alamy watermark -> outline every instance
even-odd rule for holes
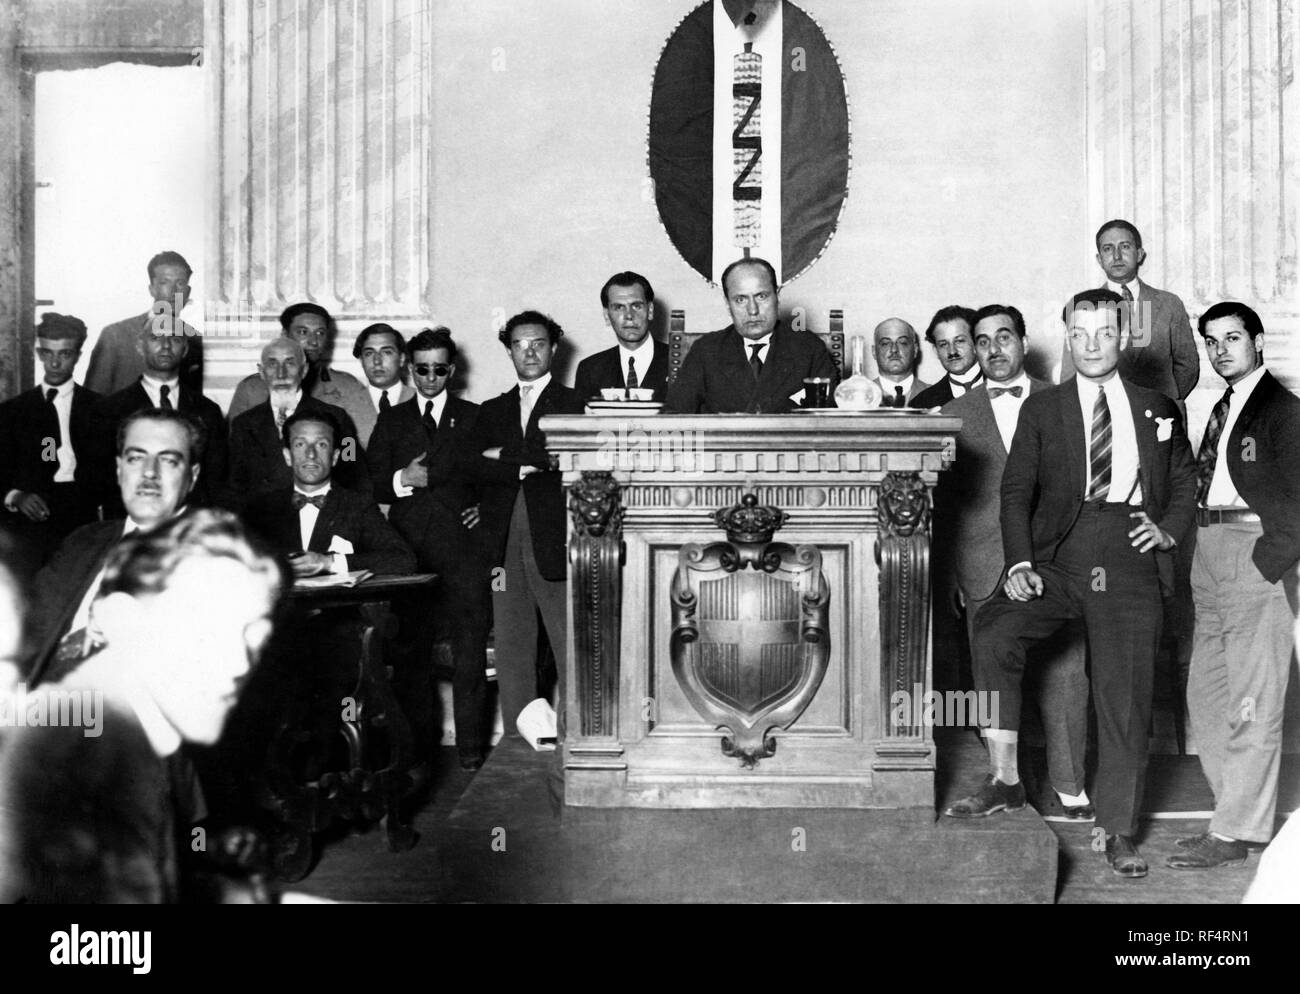
[[[102,691],[66,689],[55,687],[29,691],[25,683],[18,683],[11,692],[0,693],[0,727],[81,727],[85,737],[98,737],[102,734],[104,712]]]

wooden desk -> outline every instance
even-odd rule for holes
[[[312,836],[337,818],[364,824],[384,818],[389,849],[402,852],[414,846],[417,834],[401,819],[400,803],[427,774],[427,764],[414,762],[410,726],[393,691],[388,667],[384,661],[384,644],[397,630],[390,603],[397,596],[433,586],[434,573],[399,576],[374,576],[353,587],[293,588],[290,593],[289,625],[304,623],[308,613],[327,612],[357,627],[356,679],[352,690],[340,704],[337,731],[347,743],[348,762],[345,769],[331,769],[304,783],[294,769],[293,755],[302,748],[328,749],[328,743],[312,742],[314,732],[287,715],[278,724],[267,769],[270,788],[268,806],[281,821],[284,831],[276,847],[276,869],[286,880],[300,879],[311,866]],[[389,746],[381,757],[372,746],[378,731]]]

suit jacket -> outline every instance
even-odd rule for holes
[[[305,379],[302,387],[304,395],[347,412],[353,423],[358,429],[356,437],[364,449],[364,441],[361,436],[360,427],[364,422],[372,425],[377,414],[366,387],[353,376],[340,370],[329,369],[329,379],[323,379],[318,368],[314,367]],[[237,386],[228,409],[227,417],[232,426],[237,418],[246,411],[269,400],[269,392],[264,380],[257,373],[244,378]]]
[[[1140,287],[1135,314],[1130,322],[1130,345],[1120,353],[1119,375],[1128,382],[1161,392],[1174,399],[1184,400],[1196,385],[1200,374],[1199,353],[1186,310],[1180,298],[1174,294],[1150,286],[1139,280]],[[1067,340],[1064,344],[1060,378],[1062,382],[1075,373]]]
[[[951,562],[960,588],[969,600],[986,600],[997,591],[1005,569],[1000,519],[1002,478],[1008,454],[998,427],[987,388],[981,385],[944,405],[941,414],[962,418],[962,427],[956,438],[957,454],[955,463],[941,478],[935,499],[942,512],[936,515],[936,524],[944,534],[944,539],[935,543]],[[1030,378],[1030,394],[1049,388],[1050,384]]]
[[[371,500],[332,483],[318,516],[306,549],[302,548],[299,512],[292,506],[293,488],[292,483],[287,487],[266,493],[248,503],[242,516],[250,528],[283,554],[302,551],[327,553],[335,536],[348,541],[355,550],[347,555],[348,570],[369,570],[377,574],[409,574],[416,570],[416,558],[409,546],[386,520]]]
[[[205,426],[207,439],[198,481],[188,502],[192,506],[212,506],[225,484],[228,461],[228,431],[220,407],[212,400],[182,385],[178,410],[196,418]],[[141,381],[104,399],[99,406],[97,454],[101,466],[100,475],[106,482],[115,478],[116,435],[121,422],[130,414],[152,406],[152,402]],[[105,517],[126,517],[119,490],[110,488],[105,493]]]
[[[626,388],[626,370],[619,348],[616,346],[583,359],[578,365],[575,377],[575,389],[584,401],[600,395],[601,388]],[[667,380],[669,349],[667,345],[652,338],[653,351],[648,367],[637,370],[639,386],[645,389],[653,389],[655,401],[663,401],[667,391]],[[643,362],[639,357],[636,364],[639,368]]]
[[[46,452],[45,439],[52,423],[43,392],[46,388],[42,385],[24,392],[0,405],[0,501],[12,489],[48,494],[59,463],[43,458]],[[85,490],[94,503],[98,503],[106,483],[96,462],[96,410],[102,399],[98,393],[74,384],[69,421],[70,440],[77,460],[74,482]]]
[[[704,335],[690,349],[676,379],[668,388],[666,411],[673,413],[743,413],[776,414],[789,412],[795,406],[788,398],[804,389],[803,380],[808,377],[830,378],[832,391],[839,379],[833,359],[819,337],[809,332],[794,332],[779,323],[773,332],[761,375],[756,382],[751,370],[746,340],[731,327]]]
[[[912,384],[905,396],[905,406],[916,406],[909,403],[923,392],[931,388],[931,384],[921,380],[914,374]],[[881,378],[876,377],[872,379],[882,390],[882,406],[886,406],[883,401],[892,399],[894,395],[894,389],[891,385],[887,385]]]
[[[168,763],[156,755],[135,713],[122,702],[101,695],[101,735],[89,738],[82,727],[59,725],[12,729],[0,747],[0,791],[8,799],[0,814],[0,835],[8,844],[0,849],[0,901],[40,903],[174,903],[180,896],[177,824],[181,825],[168,774]],[[72,682],[68,691],[80,694],[96,692]]]
[[[228,481],[219,502],[223,506],[237,511],[255,497],[268,492],[292,487],[292,474],[283,457],[283,441],[268,399],[243,413],[231,422]],[[335,482],[368,498],[371,494],[371,486],[362,450],[356,438],[356,430],[351,418],[344,410],[304,394],[296,411],[312,410],[327,413],[340,425],[342,433],[339,446],[343,454],[333,473]],[[350,451],[354,458],[346,459]]]
[[[136,348],[141,331],[154,320],[154,314],[150,311],[108,325],[102,331],[90,356],[84,380],[86,387],[106,397],[132,386],[145,371],[144,360]],[[201,394],[203,390],[204,353],[202,336],[190,325],[182,323],[181,327],[188,341],[188,350],[180,372],[183,387]]]
[[[952,378],[946,374],[937,384],[927,387],[911,396],[907,406],[919,409],[929,409],[942,406],[956,398],[952,386]],[[982,389],[987,385],[982,375],[974,385],[974,390]]]
[[[358,405],[358,411],[351,411],[347,406],[323,397],[317,397],[343,407],[353,417],[358,433],[358,437],[363,448],[368,449],[380,413],[372,398],[368,386],[361,384],[366,396],[367,403],[363,406]],[[401,382],[397,401],[389,400],[393,407],[407,401],[415,395],[415,390],[409,383]]]
[[[52,558],[37,574],[30,600],[23,668],[27,684],[34,685],[40,682],[63,636],[67,634],[83,599],[103,566],[109,553],[122,537],[126,523],[120,520],[91,522],[74,531],[62,542]]]
[[[501,446],[501,457],[483,470],[490,485],[485,489],[481,506],[481,524],[486,553],[494,566],[504,561],[513,506],[520,488],[519,467],[526,465],[543,467],[522,481],[536,562],[544,579],[561,581],[567,577],[566,515],[561,472],[550,469],[544,434],[538,426],[540,418],[548,414],[582,414],[586,400],[574,390],[560,385],[553,378],[534,403],[525,433],[520,427],[520,399],[518,386],[482,404],[473,441],[476,452]]]
[[[1266,371],[1244,405],[1229,437],[1227,463],[1232,482],[1242,499],[1260,517],[1264,533],[1255,543],[1251,558],[1267,582],[1274,583],[1294,570],[1300,557],[1300,400]],[[1254,441],[1248,450],[1247,439]]]
[[[479,405],[448,395],[440,427],[431,435],[425,428],[422,416],[423,399],[417,395],[380,416],[365,455],[378,502],[391,505],[388,518],[402,536],[414,547],[424,569],[436,569],[444,551],[457,550],[465,554],[475,554],[472,532],[461,523],[461,511],[480,502],[482,480],[493,471],[474,446],[481,409]],[[428,486],[415,488],[409,497],[397,497],[393,488],[393,475],[423,454],[428,475]]]
[[[1001,528],[1006,567],[1025,560],[1037,566],[1051,562],[1059,545],[1072,528],[1084,503],[1088,457],[1085,430],[1074,377],[1066,382],[1031,395],[1023,404],[1002,480]],[[1143,511],[1178,542],[1183,541],[1194,519],[1196,472],[1179,408],[1174,400],[1159,392],[1121,381],[1131,408],[1137,441]],[[1154,550],[1163,590],[1173,591],[1173,551]],[[1157,440],[1157,418],[1166,419],[1171,436],[1163,441]]]

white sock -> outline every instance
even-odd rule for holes
[[[993,775],[1002,783],[1009,786],[1019,783],[1017,756],[1018,734],[1015,730],[985,729],[984,734],[988,745]]]
[[[1082,791],[1077,795],[1072,795],[1056,790],[1059,799],[1063,806],[1075,807],[1088,805],[1090,803],[1086,791]]]

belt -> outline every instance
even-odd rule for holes
[[[1261,519],[1258,514],[1246,508],[1212,508],[1196,507],[1196,521],[1199,526],[1203,527],[1216,524],[1235,523],[1260,523]]]

